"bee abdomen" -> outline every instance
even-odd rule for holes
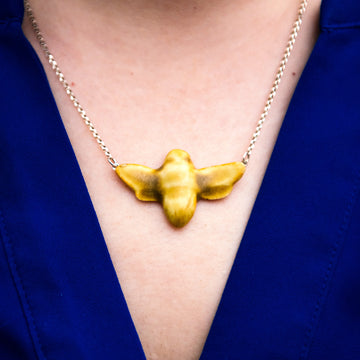
[[[175,187],[167,190],[163,195],[163,207],[166,215],[169,221],[176,227],[183,227],[189,222],[193,215],[195,211],[197,200],[197,195],[194,189],[190,189],[187,187]]]

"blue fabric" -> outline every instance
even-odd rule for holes
[[[304,360],[360,360],[360,165],[360,117],[359,113],[360,55],[360,6],[358,0],[323,0],[321,15],[321,34],[298,85],[288,110],[232,270],[202,354],[201,360],[269,359]],[[43,70],[33,50],[21,32],[22,9],[21,0],[0,0],[0,319],[0,359],[110,359],[135,360],[145,358],[114,270],[91,202],[77,162],[63,126]]]

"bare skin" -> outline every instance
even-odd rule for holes
[[[299,1],[265,0],[178,0],[116,0],[103,2],[92,0],[32,0],[31,3],[50,48],[78,97],[112,152],[119,162],[136,163],[158,168],[169,150],[179,148],[189,152],[197,168],[240,160],[248,145],[269,91],[299,5]],[[311,0],[305,18],[302,29],[277,96],[245,174],[228,198],[214,202],[199,202],[194,218],[184,229],[175,229],[168,223],[157,203],[142,203],[119,181],[61,88],[41,53],[27,21],[24,22],[24,31],[43,61],[52,89],[96,211],[111,258],[146,355],[148,359],[187,360],[199,358],[250,215],[287,108],[297,82],[317,38],[320,0]]]

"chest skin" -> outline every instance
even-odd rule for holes
[[[316,39],[319,0],[310,4],[303,28],[293,53],[273,107],[245,174],[228,198],[216,202],[200,201],[193,219],[183,229],[175,229],[168,223],[159,204],[139,202],[132,193],[117,177],[104,158],[44,60],[27,22],[24,25],[24,31],[44,64],[59,110],[82,172],[122,289],[147,359],[198,359],[200,355],[259,189],[291,96]],[[258,43],[254,47],[264,46],[268,51],[254,58],[251,42],[234,46],[233,41],[210,43],[208,47],[180,41],[177,45],[169,46],[169,39],[157,40],[157,50],[152,52],[143,44],[136,50],[118,55],[119,59],[106,52],[102,53],[93,48],[94,44],[84,43],[81,53],[95,52],[91,61],[84,61],[82,54],[63,48],[66,43],[49,32],[48,43],[79,99],[119,162],[138,163],[154,168],[160,167],[168,151],[177,148],[184,149],[191,155],[194,165],[198,168],[241,160],[254,130],[280,59],[296,11],[288,11],[286,24],[276,30],[282,37],[271,46]],[[149,51],[140,62],[135,51]]]

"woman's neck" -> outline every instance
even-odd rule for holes
[[[264,43],[273,44],[274,49],[282,49],[300,4],[299,0],[286,1],[278,0],[243,0],[239,1],[223,0],[116,0],[109,1],[88,0],[29,0],[42,30],[51,48],[67,49],[74,57],[77,52],[83,56],[85,50],[94,51],[129,54],[132,59],[137,56],[154,55],[166,52],[170,56],[190,56],[199,51],[203,52],[216,50],[218,46],[233,51],[240,48],[247,49],[263,48]]]
[[[285,2],[281,0],[238,0],[236,1],[226,0],[117,0],[102,1],[96,0],[80,0],[76,1],[68,0],[31,0],[32,6],[46,10],[46,14],[50,15],[56,13],[75,17],[80,20],[88,16],[95,16],[98,20],[120,20],[125,18],[130,15],[133,20],[141,20],[147,22],[167,22],[172,21],[172,25],[183,24],[194,22],[198,22],[202,19],[214,20],[231,14],[239,16],[238,20],[249,18],[271,17],[276,14],[281,15],[282,12],[299,5],[299,0],[294,0]]]
[[[190,35],[194,38],[207,37],[215,32],[219,34],[237,31],[244,33],[253,29],[257,31],[263,29],[266,34],[271,27],[279,26],[281,22],[285,23],[284,28],[288,29],[296,14],[296,10],[300,3],[299,0],[286,1],[278,0],[243,0],[239,1],[223,0],[118,0],[107,1],[91,0],[29,0],[43,28],[64,37],[76,32],[82,31],[89,36],[108,36],[112,33],[119,37],[125,37],[130,33],[146,34],[153,36],[179,40]]]

